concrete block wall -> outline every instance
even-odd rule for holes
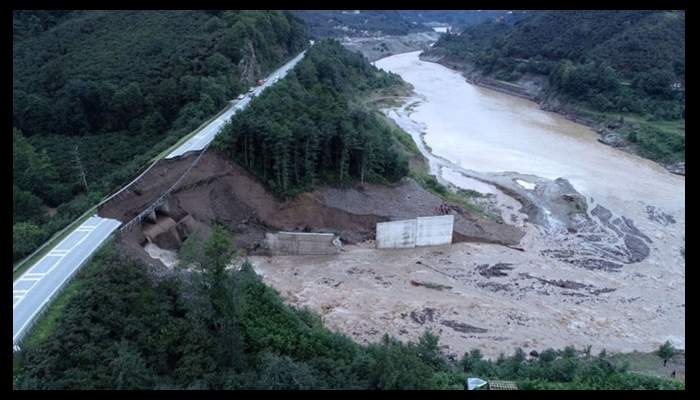
[[[376,238],[377,248],[410,248],[415,247],[416,241],[416,219],[411,220],[407,220],[378,223],[377,226]]]
[[[335,235],[331,233],[308,233],[286,232],[280,232],[276,233],[266,233],[265,245],[268,251],[273,255],[325,255],[336,254],[339,250],[339,246],[336,246]]]
[[[417,246],[431,246],[447,244],[451,244],[454,224],[454,215],[447,215],[445,216],[421,217],[411,220],[395,221],[378,223],[376,237],[377,248],[411,248]]]
[[[421,217],[417,218],[416,229],[416,246],[432,246],[446,244],[450,244],[452,241],[452,237],[454,221],[454,215],[441,216]]]

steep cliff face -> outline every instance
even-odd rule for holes
[[[261,67],[259,62],[256,57],[255,48],[251,40],[246,40],[246,41],[243,47],[243,51],[244,55],[239,63],[239,68],[241,72],[241,81],[251,81],[262,75]]]

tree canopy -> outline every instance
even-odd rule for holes
[[[254,82],[295,56],[309,45],[308,31],[304,21],[289,11],[259,10],[13,10],[13,223],[31,224],[40,231],[43,241],[77,217],[99,199],[117,190],[150,160],[219,111]],[[27,253],[23,250],[12,255],[14,261]],[[57,213],[49,215],[47,207],[57,209]],[[28,232],[24,225],[16,231]]]
[[[482,23],[469,26],[460,35],[450,34],[441,37],[430,52],[448,55],[451,59],[472,62],[483,74],[507,81],[515,81],[527,73],[548,76],[552,91],[566,100],[584,105],[598,111],[631,113],[643,116],[652,115],[664,120],[684,119],[685,53],[685,12],[674,10],[544,10],[506,14]]]
[[[394,182],[408,173],[408,161],[390,128],[379,119],[376,112],[367,106],[364,98],[373,90],[401,85],[403,81],[397,75],[378,70],[359,54],[346,50],[335,40],[327,39],[316,43],[288,76],[258,97],[253,99],[246,109],[236,114],[217,137],[214,146],[244,166],[271,190],[279,195],[293,195],[317,183]]]
[[[684,389],[684,381],[633,374],[602,352],[597,356],[570,346],[562,350],[546,349],[536,358],[528,357],[522,349],[516,349],[512,355],[503,354],[495,360],[484,359],[477,348],[454,360],[445,358],[437,335],[427,330],[417,341],[403,342],[386,334],[380,342],[363,345],[325,327],[321,316],[310,310],[286,305],[276,290],[264,284],[249,261],[236,255],[226,230],[218,225],[207,240],[194,235],[185,263],[176,271],[155,273],[149,266],[120,253],[115,243],[108,244],[78,273],[63,311],[41,336],[29,335],[14,354],[13,389],[69,389],[73,390],[120,389],[214,389],[237,390],[303,389],[332,390],[463,390],[467,377],[477,376],[489,380],[514,380],[520,389]]]

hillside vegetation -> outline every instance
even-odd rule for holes
[[[359,54],[348,51],[336,40],[326,39],[317,43],[307,52],[305,57],[286,78],[259,97],[254,99],[246,109],[235,115],[214,142],[214,146],[246,168],[273,192],[279,195],[289,195],[304,191],[318,183],[393,182],[408,174],[408,159],[391,129],[378,115],[377,111],[366,107],[364,98],[373,92],[404,86],[400,76],[377,69]]]
[[[13,25],[13,261],[22,257],[106,195],[118,189],[152,158],[219,111],[254,82],[306,48],[309,44],[307,26],[291,12],[256,10],[230,11],[217,10],[55,11],[15,10]]]
[[[446,358],[438,335],[428,330],[417,341],[405,343],[386,334],[380,343],[363,345],[325,327],[323,318],[308,309],[286,306],[279,293],[267,285],[231,241],[231,232],[214,220],[210,232],[192,231],[183,242],[178,255],[181,264],[171,270],[157,270],[131,257],[124,242],[110,241],[82,269],[35,326],[13,354],[13,389],[201,389],[252,390],[292,389],[395,390],[463,389],[467,377],[516,381],[522,389],[685,389],[684,381],[631,374],[626,365],[617,365],[604,351],[595,356],[585,349],[546,349],[535,358],[521,350],[486,361],[478,349]],[[305,24],[290,12],[266,11],[14,11],[13,29],[13,258],[26,254],[53,231],[129,179],[148,160],[207,119],[250,84],[308,46],[308,33]],[[213,145],[246,168],[278,196],[293,195],[317,183],[391,182],[408,173],[407,139],[385,125],[366,99],[369,94],[388,95],[404,86],[399,77],[373,68],[362,56],[347,51],[335,40],[321,40],[308,50],[307,57],[279,83],[251,101],[246,111],[236,114]],[[57,208],[50,218],[47,208]]]
[[[36,330],[22,345],[22,350],[14,353],[13,389],[87,390],[108,389],[212,389],[245,390],[295,389],[392,390],[462,390],[467,377],[515,381],[521,389],[685,389],[684,381],[628,373],[626,364],[618,365],[604,351],[597,355],[570,347],[563,350],[546,349],[536,358],[529,358],[521,348],[509,356],[503,354],[496,360],[485,360],[477,348],[449,361],[442,352],[439,336],[427,330],[416,342],[403,342],[386,334],[380,343],[360,345],[344,335],[325,329],[321,316],[309,310],[285,306],[278,292],[263,283],[249,262],[239,258],[224,227],[216,226],[206,242],[197,234],[191,234],[180,253],[180,273],[154,277],[146,265],[120,254],[111,243],[80,273],[71,296],[62,300],[64,312],[53,320],[49,329]],[[239,268],[225,269],[232,256]]]
[[[472,65],[478,75],[508,82],[521,82],[543,77],[546,84],[538,101],[564,104],[567,111],[586,119],[604,123],[615,129],[646,157],[667,163],[685,160],[685,12],[676,10],[548,10],[511,13],[467,28],[459,35],[444,34],[425,56],[441,57],[453,64]]]

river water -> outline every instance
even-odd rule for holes
[[[599,205],[633,224],[648,245],[649,253],[641,262],[628,263],[616,273],[581,270],[578,280],[599,279],[615,289],[616,300],[610,297],[607,305],[584,311],[589,314],[587,332],[620,350],[655,350],[660,343],[669,340],[678,348],[685,348],[685,177],[672,174],[657,164],[597,142],[598,135],[589,128],[569,121],[557,114],[540,110],[535,103],[470,84],[457,72],[438,64],[419,60],[419,51],[387,57],[376,62],[377,67],[396,73],[413,86],[415,95],[401,107],[384,111],[413,137],[429,159],[433,173],[455,186],[505,196],[489,181],[510,172],[524,176],[516,181],[526,189],[532,189],[538,179],[552,180],[563,177],[586,199],[589,211]],[[531,229],[526,222],[519,222],[529,231],[523,243],[530,245],[548,240],[545,231]],[[571,319],[568,326],[570,332],[585,323]]]

